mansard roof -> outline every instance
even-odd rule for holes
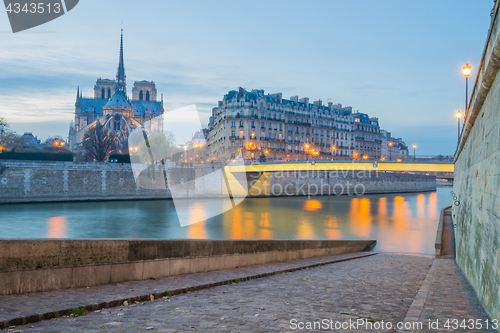
[[[325,112],[329,111],[328,106],[326,105],[319,106],[319,105],[313,103],[309,103],[307,107],[303,101],[296,101],[288,99],[281,99],[281,104],[277,96],[269,94],[265,95],[263,90],[255,89],[248,91],[242,87],[240,91],[234,90],[229,91],[223,98],[224,101],[232,101],[234,97],[240,101],[244,100],[246,102],[253,101],[257,101],[263,97],[266,103],[276,104],[280,104],[284,106],[289,105],[292,107],[298,107],[305,108],[309,110],[316,108]],[[331,109],[337,114],[341,114],[340,110],[336,109]],[[350,112],[347,113],[343,112],[342,114],[345,115],[350,114]]]

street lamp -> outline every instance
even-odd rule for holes
[[[470,74],[471,70],[471,68],[467,62],[466,66],[463,67],[463,72],[466,79],[466,93],[465,108],[465,112],[467,112],[468,108],[468,78]]]
[[[414,162],[415,160],[415,152],[417,145],[415,144],[413,144],[414,154]]]
[[[391,149],[393,145],[393,142],[389,142],[388,145],[389,145],[390,157],[390,161],[392,161],[392,149]]]
[[[463,114],[459,111],[457,111],[456,115],[458,122],[458,143],[460,139],[460,119],[462,115]]]

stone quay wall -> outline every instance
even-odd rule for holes
[[[234,196],[240,194],[232,192],[235,182],[247,182],[249,197],[265,196],[324,195],[359,195],[371,193],[412,192],[432,191],[436,190],[436,176],[365,171],[279,171],[242,174],[235,173],[230,187],[226,186],[226,181],[220,172],[213,173],[220,165],[195,166],[187,164],[164,168],[160,164],[140,172],[136,171],[137,181],[134,180],[134,172],[130,165],[102,163],[40,162],[0,162],[0,203],[53,202],[66,201],[171,199],[170,186],[175,187],[177,197],[226,197],[230,194]]]
[[[466,113],[464,125],[455,157],[454,202],[452,210],[452,218],[455,225],[456,253],[456,260],[490,316],[500,320],[500,77],[499,73],[500,63],[500,21],[497,2],[487,41],[475,85],[471,97],[469,109]]]
[[[389,193],[415,192],[436,191],[436,177],[423,175],[378,172],[373,171],[285,171],[283,172],[271,172],[265,173],[253,185],[249,192],[249,197],[258,196],[280,196],[313,195],[355,195]]]
[[[38,292],[59,289],[87,287],[105,284],[136,280],[154,279],[168,276],[217,270],[320,256],[369,251],[375,246],[376,240],[366,240],[343,241],[339,240],[108,240],[64,240],[0,240],[0,295]]]

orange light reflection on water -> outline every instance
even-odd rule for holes
[[[227,214],[223,221],[224,232],[229,239],[249,239],[256,238],[256,223],[253,212],[245,212],[239,207],[235,207],[231,212],[233,214]]]
[[[66,237],[66,231],[65,233],[67,217],[65,216],[57,216],[55,217],[49,217],[48,219],[47,230],[47,237],[50,238],[62,238]]]
[[[258,238],[261,239],[272,239],[274,238],[274,234],[272,230],[270,229],[271,225],[270,218],[270,214],[271,213],[267,212],[265,213],[261,213],[261,218],[259,222],[259,229]]]
[[[316,237],[314,229],[311,223],[308,219],[302,218],[299,222],[297,228],[297,233],[295,238],[298,239],[316,239]]]
[[[322,208],[322,205],[320,201],[318,200],[306,200],[304,204],[304,210],[309,211],[316,211]]]
[[[438,205],[437,194],[436,192],[432,192],[429,196],[429,202],[427,212],[428,210],[428,218],[433,219],[438,219],[439,214],[437,206]]]
[[[353,198],[351,201],[350,218],[351,224],[350,222],[351,232],[361,238],[369,238],[371,234],[372,223],[372,219],[370,211],[370,205],[371,203],[369,198]]]
[[[417,208],[416,215],[417,219],[423,219],[426,217],[425,202],[425,196],[424,194],[421,194],[417,195]]]
[[[324,233],[326,238],[331,239],[341,239],[342,235],[342,231],[339,227],[338,220],[336,216],[328,216],[326,220],[325,219]]]

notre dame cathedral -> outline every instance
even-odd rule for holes
[[[94,126],[98,122],[117,136],[119,140],[120,149],[126,149],[129,134],[137,127],[144,126],[147,121],[164,113],[163,104],[163,94],[160,101],[157,101],[157,90],[153,81],[135,81],[132,91],[132,99],[127,98],[126,85],[126,80],[123,56],[123,30],[121,36],[119,63],[117,72],[116,80],[104,79],[98,79],[94,87],[94,98],[84,98],[78,87],[75,108],[75,119],[70,126],[68,143],[71,150],[80,150],[81,146],[86,131]],[[146,131],[161,131],[161,128],[147,128]],[[157,126],[162,126],[161,122],[150,122]]]

